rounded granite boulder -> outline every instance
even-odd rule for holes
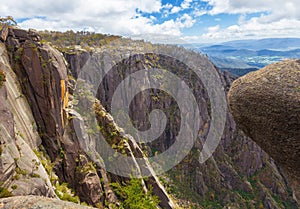
[[[278,163],[288,177],[296,195],[299,201],[300,194],[300,118],[300,60],[287,60],[269,65],[262,69],[248,74],[236,80],[232,85],[228,94],[229,107],[232,114],[239,127],[259,145]]]

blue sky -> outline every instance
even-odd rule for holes
[[[155,42],[182,43],[213,43],[231,40],[244,39],[251,39],[275,37],[300,37],[300,7],[299,0],[188,0],[72,0],[74,1],[64,0],[57,1],[51,0],[1,0],[0,11],[1,16],[11,15],[17,20],[20,27],[63,31],[68,30],[87,30],[102,33],[114,34],[145,39]]]

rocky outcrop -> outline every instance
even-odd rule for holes
[[[6,59],[3,65],[7,76],[5,86],[1,88],[0,105],[1,151],[0,166],[4,172],[0,176],[4,188],[8,189],[11,195],[32,195],[55,196],[54,189],[60,197],[65,194],[57,190],[63,182],[73,189],[82,202],[102,208],[117,208],[121,203],[122,197],[116,195],[110,183],[127,183],[129,178],[105,170],[114,164],[110,162],[103,162],[103,156],[96,151],[101,146],[96,134],[99,130],[116,153],[141,159],[145,163],[141,166],[136,163],[130,165],[124,164],[130,170],[153,172],[152,162],[148,163],[147,156],[154,156],[167,150],[174,142],[180,127],[180,112],[175,100],[162,91],[150,89],[135,95],[130,107],[130,116],[137,128],[145,131],[150,127],[149,112],[153,109],[161,109],[168,118],[166,129],[157,139],[150,143],[139,142],[136,138],[125,133],[110,113],[111,98],[116,88],[128,75],[145,68],[149,70],[162,67],[169,68],[192,88],[199,107],[201,117],[199,135],[192,150],[181,163],[159,178],[155,174],[141,181],[145,194],[151,187],[154,194],[158,196],[161,208],[175,208],[175,202],[183,200],[183,208],[189,207],[192,201],[199,209],[201,204],[206,207],[267,208],[282,208],[287,205],[292,207],[296,205],[291,199],[289,187],[277,166],[271,158],[237,128],[232,116],[228,114],[224,133],[219,146],[212,157],[204,163],[199,163],[199,153],[206,139],[211,120],[211,102],[203,85],[188,68],[185,64],[169,56],[164,56],[158,53],[141,54],[138,42],[127,43],[119,49],[113,44],[110,49],[92,48],[86,51],[79,47],[73,47],[63,53],[69,64],[65,63],[61,53],[41,39],[37,32],[33,30],[27,31],[10,27],[7,33],[2,31],[10,62]],[[26,203],[53,208],[52,201],[59,206],[64,203],[55,200],[44,201],[36,197],[21,198]],[[213,64],[204,56],[200,54],[199,62],[202,69],[216,70]],[[123,59],[118,63],[114,63],[116,51],[125,51],[125,58],[129,51],[134,55],[129,59]],[[225,90],[229,88],[233,79],[228,73],[223,74],[219,73]],[[97,125],[95,129],[85,126],[91,113],[96,113]],[[159,45],[172,53],[181,53],[182,57],[190,55],[183,49]],[[147,76],[138,83],[146,86],[161,79],[165,76],[158,74],[153,81]],[[112,71],[103,67],[106,61],[112,61]],[[11,203],[5,202],[4,206],[8,208],[13,204],[21,204],[10,198]],[[152,44],[143,43],[147,49],[156,49]],[[185,94],[179,87],[178,94],[181,98],[185,98]],[[101,102],[96,106],[94,94]],[[77,108],[76,104],[82,105],[84,112]],[[96,84],[94,89],[84,83]],[[14,179],[16,171],[19,172],[19,179]],[[17,73],[7,73],[6,67]],[[184,105],[188,105],[190,101],[184,99]],[[127,100],[127,95],[123,94],[123,100]],[[66,196],[72,195],[70,188]],[[152,124],[159,128],[160,123]],[[161,183],[161,179],[167,179],[166,182]],[[139,48],[135,55],[134,48]],[[168,193],[174,194],[172,199]],[[6,49],[2,43],[1,48]],[[100,77],[103,82],[99,84]],[[70,206],[76,208],[77,204]],[[108,72],[104,78],[104,72]],[[161,82],[162,87],[166,83]]]
[[[100,179],[97,173],[97,171],[93,164],[90,162],[88,160],[84,155],[80,155],[79,158],[79,164],[77,168],[76,173],[75,175],[78,182],[77,188],[78,194],[81,194],[82,200],[82,201],[91,203],[95,203],[102,202],[105,198],[103,195],[103,191],[101,183],[99,180]]]
[[[77,116],[82,117],[72,109],[72,104],[69,106],[69,99],[73,98],[69,93],[74,91],[75,80],[68,80],[66,64],[61,53],[49,45],[38,42],[40,38],[36,32],[10,28],[6,44],[9,50],[10,60],[22,86],[24,95],[29,101],[31,110],[37,125],[36,127],[41,137],[41,141],[45,151],[44,155],[49,155],[51,160],[50,164],[53,164],[53,171],[58,178],[58,182],[67,182],[73,188],[82,201],[92,205],[101,207],[107,204],[110,209],[114,205],[118,205],[118,200],[110,186],[110,182],[121,180],[121,178],[112,176],[105,171],[101,165],[95,166],[95,162],[91,161],[85,150],[82,150],[79,144],[78,137],[75,133],[73,120],[77,120]],[[71,70],[73,77],[77,77],[76,72],[77,74],[90,56],[82,50],[78,55],[74,54],[67,57],[71,67],[77,69]],[[165,208],[173,208],[172,202],[163,187],[159,182],[157,177],[152,177],[149,183],[161,197],[161,205]],[[40,143],[35,145],[35,149],[39,150]],[[81,126],[82,132],[86,131],[84,126]],[[24,179],[18,183],[20,184],[24,183]],[[31,137],[26,135],[26,139]],[[34,183],[32,187],[37,187]],[[140,149],[140,156],[142,152]]]
[[[33,196],[18,196],[16,197],[12,197],[8,198],[0,199],[0,208],[3,209],[10,209],[12,208],[16,209],[31,208],[56,209],[93,209],[90,207],[88,207],[76,204],[49,198]]]
[[[290,179],[290,183],[294,187],[294,191],[299,202],[300,198],[300,169],[299,165],[300,153],[300,82],[300,60],[289,60],[270,65],[258,71],[250,73],[240,78],[233,83],[228,95],[230,109],[239,127],[266,151],[280,166]]]
[[[133,137],[129,135],[124,135],[123,129],[120,129],[114,121],[110,114],[106,112],[105,108],[98,102],[95,109],[97,121],[99,122],[99,126],[102,127],[101,131],[104,137],[108,140],[110,145],[116,147],[117,152],[123,153],[132,158],[135,164],[128,163],[128,165],[122,165],[120,166],[128,167],[128,171],[133,173],[137,172],[141,172],[142,169],[147,171],[151,174],[149,178],[145,180],[141,179],[146,184],[148,188],[153,188],[153,193],[158,196],[159,200],[160,200],[159,204],[162,208],[169,209],[175,208],[175,205],[163,186],[158,179],[150,164],[144,154],[142,150],[136,142]],[[137,163],[135,158],[142,158],[145,162],[141,164]],[[136,174],[142,177],[141,173]],[[114,133],[112,137],[111,133]],[[145,188],[145,189],[147,193],[147,188]]]
[[[56,184],[56,181],[68,183],[73,188],[77,190],[77,196],[86,197],[81,199],[91,205],[95,205],[105,201],[99,198],[102,196],[100,178],[95,171],[93,176],[86,168],[84,172],[80,172],[83,165],[77,163],[81,152],[75,137],[72,134],[72,128],[68,122],[68,114],[67,110],[68,102],[68,83],[66,63],[61,53],[49,45],[39,43],[40,37],[34,30],[25,31],[20,29],[10,28],[6,43],[6,47],[9,52],[10,63],[5,63],[6,66],[12,66],[16,74],[14,83],[20,83],[21,87],[8,89],[8,94],[14,94],[10,100],[11,105],[14,109],[13,114],[16,120],[21,121],[15,125],[20,127],[20,133],[24,139],[29,143],[31,147],[27,147],[25,154],[32,153],[33,149],[40,153],[39,145],[43,145],[46,156],[51,156],[48,163],[48,172],[53,173],[51,176],[58,176],[58,180],[52,179],[51,184],[46,172],[42,175],[35,172],[35,178],[38,174],[44,179],[48,179],[49,185]],[[27,181],[21,178],[17,185],[25,185],[17,188],[22,192],[12,194],[15,195],[21,195],[32,194],[48,196],[56,196],[53,190],[51,195],[44,192],[28,193],[29,188],[34,188],[35,191],[39,191],[40,183],[38,179],[34,182]],[[30,165],[33,164],[28,172],[28,176],[37,165],[42,166],[38,158],[33,153],[35,161],[29,160],[25,162]],[[29,104],[19,103],[20,101],[28,99]],[[27,129],[35,130],[35,134],[30,134]],[[26,186],[29,187],[24,191],[20,190]],[[29,117],[32,111],[33,116]],[[13,82],[8,82],[9,86]],[[29,118],[31,122],[25,120]],[[92,189],[88,192],[87,193],[87,189]]]
[[[39,132],[42,136],[43,140],[43,144],[45,147],[49,147],[49,154],[52,160],[59,154],[59,142],[62,139],[64,127],[64,123],[63,110],[67,93],[67,72],[65,64],[59,52],[48,45],[39,45],[38,43],[28,40],[24,40],[27,36],[19,31],[17,33],[14,29],[14,37],[18,34],[22,36],[15,40],[25,41],[14,55],[16,57],[20,59],[15,63],[19,64],[17,73],[20,78],[24,78],[22,85],[28,98],[30,101],[34,116],[38,125]]]
[[[3,26],[3,27],[0,32],[0,40],[3,42],[5,42],[7,38],[9,29],[8,28],[7,26]]]
[[[12,195],[41,195],[49,197],[55,197],[54,189],[45,170],[40,161],[33,151],[40,145],[41,140],[35,128],[36,127],[34,119],[31,113],[30,108],[26,99],[20,91],[20,87],[16,75],[10,67],[7,55],[6,50],[3,44],[0,44],[0,48],[2,51],[0,57],[0,69],[4,70],[6,77],[5,85],[0,88],[0,142],[1,149],[0,166],[0,177],[1,187],[8,188]]]
[[[80,49],[74,50],[71,52],[64,52],[63,54],[69,65],[69,69],[71,70],[71,74],[74,78],[78,78],[78,76],[86,63],[90,57],[90,53],[83,49],[78,48]]]
[[[281,201],[296,208],[295,204],[289,191],[289,187],[279,169],[271,158],[255,143],[240,130],[236,125],[231,114],[227,114],[227,121],[221,142],[212,157],[203,164],[199,162],[199,155],[197,150],[201,150],[207,135],[210,122],[210,103],[207,92],[201,82],[197,82],[192,72],[187,70],[186,66],[170,57],[156,54],[146,54],[141,53],[133,47],[131,56],[127,59],[123,59],[118,63],[111,64],[109,69],[105,68],[103,62],[108,62],[119,59],[115,57],[117,53],[100,50],[92,53],[82,70],[77,72],[82,72],[80,77],[97,88],[91,90],[97,92],[97,96],[107,112],[110,112],[112,96],[117,88],[126,77],[142,69],[163,68],[168,69],[188,83],[196,98],[200,109],[201,125],[199,132],[200,137],[196,142],[190,153],[180,164],[169,171],[167,177],[167,187],[171,184],[171,191],[175,187],[182,195],[177,199],[192,199],[201,205],[205,202],[208,207],[224,206],[242,208],[251,206],[255,208],[263,207],[268,208],[283,208]],[[129,114],[136,127],[140,130],[146,130],[150,127],[149,122],[149,113],[154,109],[161,109],[169,120],[165,130],[158,138],[149,144],[138,143],[149,156],[166,151],[174,142],[179,129],[180,115],[175,101],[165,93],[152,89],[138,93],[130,103]],[[220,75],[225,90],[228,90],[234,78],[226,73]],[[202,68],[215,70],[214,66],[203,55],[199,60]],[[151,86],[152,79],[147,77],[137,81],[140,86]],[[129,96],[124,91],[122,95],[123,100],[118,105],[124,105]],[[180,53],[181,49],[172,48],[173,52]],[[72,53],[74,57],[78,57],[78,53]],[[106,141],[110,142],[110,137],[107,137]],[[109,132],[116,133],[112,130],[105,130]],[[120,52],[123,47],[117,47]],[[183,204],[183,207],[188,207],[188,204]],[[156,75],[158,80],[161,75]],[[84,109],[89,108],[84,104]],[[264,175],[268,173],[268,179]],[[103,80],[99,83],[100,77]],[[126,43],[127,48],[130,44]]]

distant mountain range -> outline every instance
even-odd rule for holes
[[[268,39],[250,40],[241,40],[225,42],[220,44],[214,45],[200,45],[202,44],[185,45],[186,47],[191,48],[202,53],[207,54],[211,61],[218,67],[223,70],[227,70],[234,74],[239,75],[239,76],[251,71],[261,68],[269,64],[285,59],[300,58],[300,38],[266,38]]]
[[[293,49],[299,49],[300,47],[300,38],[269,38],[265,39],[261,39],[255,40],[256,39],[250,40],[243,40],[231,41],[223,43],[221,44],[225,46],[230,46],[237,49],[243,49],[256,50],[254,51],[266,49],[274,50],[285,51]]]

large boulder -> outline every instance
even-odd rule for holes
[[[61,200],[49,198],[34,196],[20,196],[16,197],[13,197],[0,199],[0,208],[3,209],[8,209],[12,208],[19,209],[28,208],[35,209],[33,208],[53,209],[93,209],[90,207],[88,207],[73,203],[61,201]]]
[[[270,65],[260,70],[248,74],[236,80],[233,84],[228,94],[229,106],[232,113],[237,123],[243,130],[250,137],[268,153],[281,167],[287,176],[293,189],[297,199],[300,200],[300,168],[299,164],[300,156],[300,60],[288,60]]]

